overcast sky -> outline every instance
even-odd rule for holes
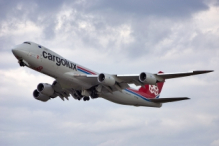
[[[219,2],[215,0],[108,0],[62,0],[58,1],[52,0],[43,1],[37,0],[0,0],[0,74],[1,78],[0,85],[0,145],[34,145],[96,145],[101,146],[124,145],[180,145],[219,146],[219,99],[218,94],[219,80],[217,74],[219,67]],[[52,83],[54,79],[34,71],[26,67],[20,67],[11,51],[12,47],[25,41],[33,41],[53,50],[65,58],[99,72],[124,74],[139,73],[144,71],[153,73],[161,70],[165,72],[175,72],[206,69],[216,70],[212,73],[179,79],[167,80],[160,97],[190,97],[190,100],[165,104],[160,108],[126,106],[113,103],[100,98],[88,102],[77,101],[72,98],[63,102],[59,97],[44,103],[34,99],[32,93],[40,82]]]

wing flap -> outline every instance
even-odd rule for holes
[[[191,98],[185,97],[179,97],[177,98],[163,98],[149,99],[153,102],[158,103],[162,103],[173,102],[183,100],[187,100]]]

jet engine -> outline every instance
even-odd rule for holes
[[[49,100],[51,98],[49,96],[42,94],[38,91],[36,90],[38,89],[34,90],[33,95],[35,99],[45,102]]]
[[[40,83],[39,85],[38,83],[37,89],[39,92],[45,95],[50,96],[54,94],[54,88],[53,90],[52,85],[45,83]]]
[[[115,84],[115,80],[111,75],[102,73],[100,74],[99,74],[97,79],[99,83],[104,84],[102,85],[113,86]]]
[[[150,73],[142,72],[139,76],[139,80],[143,83],[145,84],[156,85],[157,81],[156,77],[152,74]]]

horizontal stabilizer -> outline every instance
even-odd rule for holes
[[[187,97],[179,97],[177,98],[162,98],[150,99],[152,102],[159,103],[174,102],[177,101],[191,99]]]

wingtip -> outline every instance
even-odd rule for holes
[[[191,98],[185,97],[181,97],[182,100],[189,100]]]
[[[205,74],[206,73],[214,72],[214,70],[206,70]]]
[[[206,73],[214,72],[214,70],[195,70],[197,71],[193,71],[193,73],[201,74]]]
[[[214,70],[203,70],[207,73],[210,72],[214,72]]]

